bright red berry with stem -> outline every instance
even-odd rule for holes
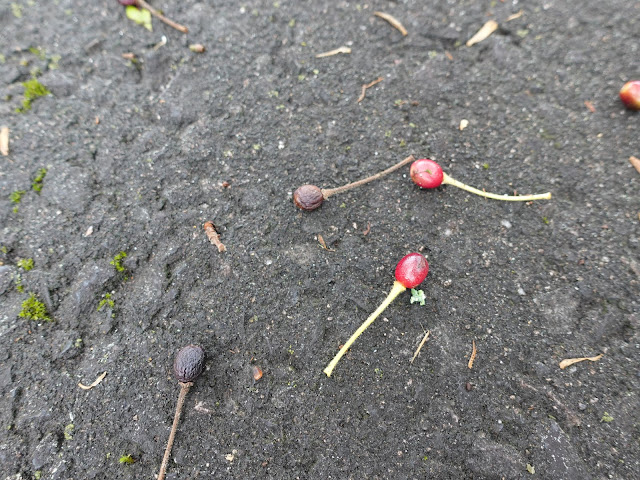
[[[621,89],[619,93],[621,101],[623,102],[626,107],[632,110],[640,110],[640,80],[634,80],[626,83]]]
[[[311,211],[319,208],[326,199],[335,194],[343,192],[380,178],[390,173],[415,160],[413,156],[409,156],[395,165],[383,171],[361,180],[347,184],[343,186],[329,189],[322,189],[314,185],[307,184],[300,187],[293,193],[293,200],[296,206],[301,209],[307,211]]]
[[[424,256],[418,253],[411,253],[402,258],[398,263],[396,267],[395,274],[396,279],[392,288],[385,300],[381,304],[354,333],[342,347],[338,353],[323,371],[329,378],[341,358],[355,341],[374,321],[389,305],[399,294],[409,288],[414,288],[420,284],[426,277],[428,273],[429,267],[428,263]]]
[[[486,192],[467,185],[460,182],[447,175],[437,163],[430,159],[422,159],[414,161],[410,168],[410,175],[414,183],[423,188],[429,189],[438,187],[443,184],[449,184],[478,195],[488,198],[506,201],[527,201],[549,199],[551,198],[551,193],[528,195],[508,196],[510,195],[500,195]]]

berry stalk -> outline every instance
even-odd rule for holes
[[[399,282],[395,280],[393,287],[384,301],[352,335],[323,371],[328,377],[330,377],[335,367],[342,357],[359,336],[367,329],[398,295],[407,289]]]
[[[164,480],[169,459],[176,433],[185,399],[188,392],[193,383],[189,382],[185,383],[179,382],[181,389],[179,395],[175,413],[173,423],[159,472],[157,480]]]
[[[488,198],[506,201],[522,201],[545,200],[551,199],[551,193],[549,192],[542,194],[520,195],[516,196],[508,195],[500,195],[483,191],[465,184],[454,179],[445,173],[443,171],[443,179],[442,183],[452,185],[469,192]]]
[[[296,206],[301,209],[307,211],[311,211],[319,208],[326,199],[335,194],[343,192],[378,179],[396,170],[409,163],[414,161],[414,156],[409,156],[400,162],[385,170],[363,179],[339,187],[327,189],[322,189],[314,185],[309,184],[303,185],[296,190],[293,195],[293,200]]]

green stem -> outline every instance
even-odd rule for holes
[[[388,306],[399,294],[407,289],[397,281],[395,281],[393,286],[387,297],[384,301],[353,334],[323,371],[328,377],[330,377],[334,369],[339,361],[353,343],[373,322]]]
[[[444,174],[442,183],[452,185],[472,193],[488,198],[506,201],[527,201],[538,200],[551,199],[551,193],[528,195],[508,196],[510,195],[499,195],[482,191],[480,190],[462,183],[452,178],[445,173]]]

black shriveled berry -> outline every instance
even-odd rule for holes
[[[174,373],[179,382],[185,383],[192,382],[201,374],[204,368],[205,354],[203,348],[197,345],[189,345],[182,348],[177,354],[174,363]]]

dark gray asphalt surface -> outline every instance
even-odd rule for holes
[[[167,479],[424,479],[640,479],[640,287],[640,178],[627,159],[640,153],[640,115],[624,110],[617,93],[626,80],[640,77],[640,2],[626,0],[567,2],[542,1],[208,2],[152,2],[190,30],[186,36],[153,19],[153,33],[129,21],[115,0],[97,2],[0,0],[0,124],[10,127],[10,155],[0,159],[0,479],[154,479],[159,467],[179,390],[171,371],[174,355],[183,344],[200,343],[208,353],[207,367],[188,395],[168,471]],[[331,198],[317,211],[303,214],[292,205],[291,194],[303,182],[331,188],[381,170],[411,154],[436,159],[453,178],[496,193],[554,193],[551,201],[521,204],[485,200],[449,186],[426,192],[411,184],[407,168],[373,184]],[[413,250],[427,255],[432,270],[423,285],[427,305],[411,305],[405,292],[357,342],[329,379],[321,373],[324,366],[391,288],[396,261]],[[18,115],[26,80],[34,76],[52,92]],[[37,322],[18,316],[30,292],[46,305],[53,322]],[[500,23],[493,36],[469,48],[464,43],[490,18]],[[201,225],[213,220],[228,251],[220,254],[207,240]],[[373,14],[377,9],[395,16],[408,29],[407,37]],[[601,354],[602,359],[559,369],[560,359]],[[314,55],[345,45],[353,52],[320,59]],[[41,167],[47,169],[40,194],[30,188]],[[415,362],[409,363],[426,330],[432,333]],[[85,392],[77,383],[89,384],[104,371],[108,374],[98,386]],[[383,77],[358,104],[362,84]],[[110,263],[121,250],[127,253],[120,273]],[[467,367],[473,340],[478,351],[472,370]],[[25,257],[35,260],[30,272],[17,265]],[[205,54],[188,50],[193,42],[205,45]],[[261,366],[264,376],[255,382],[251,367]],[[18,205],[9,199],[15,191],[25,191]],[[115,304],[97,309],[108,293]],[[135,464],[119,464],[122,455],[131,455]]]

